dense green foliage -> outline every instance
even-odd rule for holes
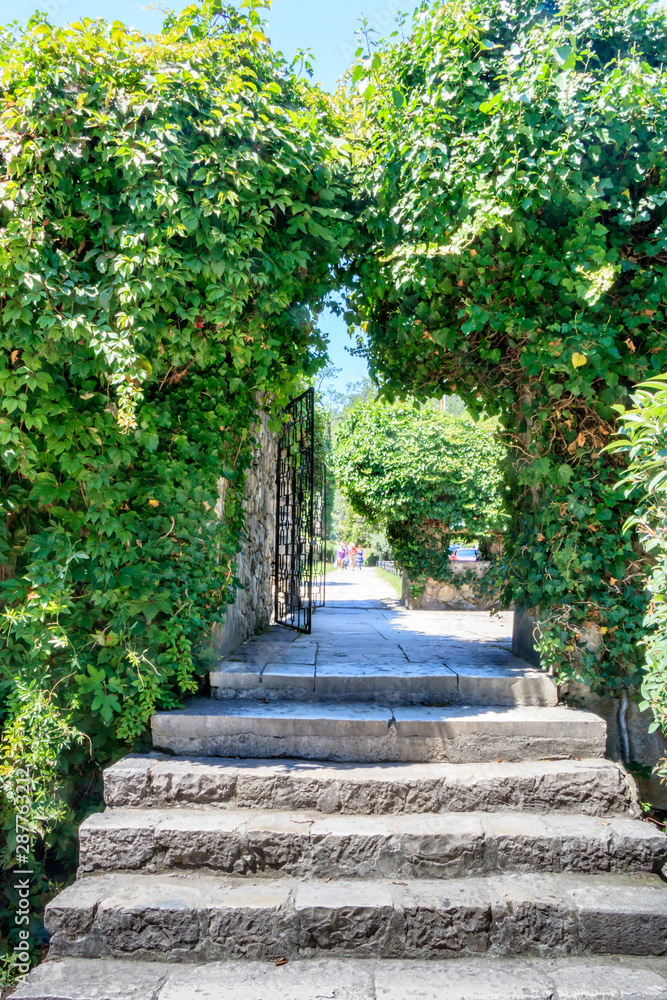
[[[348,318],[365,326],[371,370],[389,394],[431,395],[457,391],[470,409],[496,415],[512,458],[508,480],[513,510],[509,541],[509,585],[513,599],[535,610],[540,623],[542,660],[562,677],[578,676],[600,690],[637,689],[643,670],[644,555],[622,528],[633,507],[614,488],[621,458],[601,452],[615,427],[614,404],[624,401],[636,383],[666,366],[665,308],[667,289],[667,14],[644,0],[564,0],[556,6],[532,0],[450,0],[420,9],[406,41],[398,35],[361,58],[353,73],[352,105],[360,112],[356,146],[356,183],[366,206],[363,218],[370,249],[359,265]]]
[[[632,397],[634,408],[627,410],[620,408],[622,434],[609,447],[610,451],[627,453],[629,464],[619,485],[636,505],[635,513],[627,520],[626,529],[635,529],[643,547],[653,558],[648,584],[650,603],[644,620],[649,633],[645,641],[647,657],[646,673],[642,684],[643,708],[651,708],[655,717],[654,729],[660,727],[667,736],[667,375],[662,374],[638,386]],[[657,770],[667,780],[667,760],[663,760]]]
[[[46,879],[51,860],[75,860],[71,834],[99,765],[143,735],[152,710],[178,705],[183,694],[196,688],[206,660],[197,648],[234,594],[235,557],[242,529],[241,500],[259,406],[277,411],[296,381],[316,368],[325,345],[313,326],[347,238],[338,168],[337,123],[324,96],[299,79],[271,50],[251,2],[247,14],[189,8],[153,37],[88,20],[60,30],[35,17],[25,31],[0,33],[0,446],[0,542],[2,614],[0,702],[4,732],[1,783],[5,869],[16,862],[13,816],[17,764],[32,767],[33,807],[27,821],[41,838],[37,861]]]
[[[504,484],[500,466],[504,450],[494,438],[494,421],[475,423],[468,417],[452,417],[434,406],[415,408],[410,402],[388,402],[370,397],[355,405],[338,428],[335,465],[337,483],[354,513],[385,529],[397,563],[405,570],[415,587],[421,586],[427,576],[446,580],[450,575],[449,539],[481,539],[504,530]]]

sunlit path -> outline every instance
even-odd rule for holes
[[[326,576],[326,607],[343,607],[380,608],[393,606],[398,603],[398,594],[396,589],[382,578],[373,568],[365,567],[359,570],[335,570]]]
[[[393,660],[396,666],[409,662],[424,664],[466,662],[509,667],[525,671],[528,665],[510,653],[513,613],[506,611],[493,614],[487,611],[413,611],[405,609],[399,602],[397,591],[370,567],[360,571],[338,570],[327,576],[326,605],[314,612],[311,635],[297,637],[291,652],[314,642],[318,649],[318,666],[323,667],[327,656],[344,657],[352,663],[367,657]]]

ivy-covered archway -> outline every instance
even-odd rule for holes
[[[603,451],[615,429],[616,407],[626,402],[634,384],[666,366],[667,232],[665,228],[667,164],[667,21],[664,13],[642,0],[564,0],[559,4],[520,0],[460,0],[422,7],[412,26],[362,56],[353,72],[353,106],[359,115],[354,167],[368,245],[356,268],[349,318],[365,325],[370,370],[388,395],[460,393],[470,409],[497,415],[512,458],[507,473],[513,503],[507,562],[508,595],[533,610],[540,624],[542,660],[562,678],[581,677],[599,691],[636,687],[642,674],[642,620],[645,609],[644,556],[621,527],[633,508],[616,489],[619,459]]]
[[[0,549],[4,636],[0,673],[3,733],[1,822],[12,829],[13,766],[19,760],[35,766],[36,833],[43,837],[43,886],[52,862],[71,863],[73,824],[87,804],[74,790],[124,743],[140,740],[154,707],[174,707],[206,668],[193,649],[230,600],[242,521],[240,505],[259,393],[280,404],[324,355],[314,322],[345,255],[352,287],[349,318],[366,324],[371,368],[388,395],[460,393],[469,407],[497,415],[514,459],[507,473],[514,498],[507,576],[513,596],[538,612],[544,660],[601,688],[631,687],[640,678],[644,561],[620,528],[631,508],[614,489],[617,460],[601,453],[614,428],[615,410],[636,382],[667,365],[665,322],[666,22],[643,2],[471,0],[424,6],[408,39],[373,50],[352,75],[364,92],[340,112],[271,51],[252,0],[241,15],[214,2],[169,19],[163,33],[149,40],[121,25],[86,21],[58,30],[37,16],[24,32],[0,34],[0,74],[4,100],[0,152],[1,452]],[[214,518],[220,476],[229,481],[224,521]],[[349,225],[350,161],[357,190],[358,217]],[[353,159],[347,162],[344,114],[351,110]],[[592,628],[600,642],[597,651],[585,645]]]

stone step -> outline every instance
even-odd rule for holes
[[[453,959],[449,961],[335,959],[293,960],[279,965],[248,961],[230,961],[181,966],[160,962],[136,962],[124,960],[66,959],[41,965],[20,985],[14,996],[15,1000],[260,1000],[458,1000],[667,1000],[667,960],[652,959],[650,970],[644,960],[622,956],[608,956],[601,960],[587,956],[553,960],[534,958],[515,959],[493,958]]]
[[[151,872],[198,868],[243,875],[282,875],[342,879],[415,878],[451,878],[508,872],[611,872],[645,874],[661,871],[667,859],[667,836],[653,824],[632,819],[514,813],[436,813],[389,815],[325,815],[312,811],[209,809],[112,809],[89,816],[80,827],[80,872],[85,873],[107,870],[140,869]]]
[[[294,701],[262,702],[198,698],[189,702],[184,709],[156,713],[152,719],[153,747],[185,756],[297,757],[343,761],[450,761],[454,763],[486,762],[500,759],[512,761],[563,758],[602,757],[605,748],[606,728],[604,721],[594,714],[564,707],[494,707],[480,706],[439,708],[420,706],[383,707],[373,703],[315,703]]]
[[[104,771],[104,796],[108,807],[164,807],[214,804],[222,808],[307,809],[325,813],[366,814],[396,814],[416,812],[529,811],[569,812],[603,816],[617,814],[640,815],[635,784],[620,765],[603,759],[503,762],[476,764],[422,763],[347,764],[297,760],[241,760],[221,758],[178,758],[156,754],[128,756]]]
[[[510,875],[448,880],[336,881],[238,878],[196,873],[151,876],[140,873],[89,876],[68,887],[46,906],[45,924],[52,937],[50,957],[123,958],[193,962],[240,958],[264,961],[333,956],[361,958],[452,958],[480,955],[542,955],[551,958],[571,954],[616,954],[658,956],[667,954],[667,886],[655,876],[637,877],[614,875]]]
[[[307,647],[303,654],[300,648],[291,646],[284,649],[285,657],[276,662],[256,660],[224,661],[209,675],[213,697],[223,699],[242,698],[277,700],[290,699],[308,701],[363,701],[387,704],[462,704],[555,706],[558,701],[557,687],[550,676],[502,650],[497,651],[497,663],[488,653],[480,657],[478,662],[464,662],[474,658],[469,654],[460,662],[454,658],[451,666],[440,659],[422,659],[413,663],[404,656],[370,656],[364,660],[349,656],[317,654],[317,663]]]

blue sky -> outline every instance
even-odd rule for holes
[[[388,32],[401,5],[395,0],[273,0],[271,9],[265,12],[269,27],[268,32],[274,46],[290,59],[298,49],[310,49],[315,57],[315,71],[313,79],[329,89],[334,89],[336,82],[353,60],[356,43],[355,32],[362,14],[367,17],[370,25],[381,35]],[[146,4],[136,0],[10,0],[4,0],[0,9],[0,21],[18,20],[23,25],[36,9],[46,12],[52,23],[62,25],[86,17],[119,20],[145,31],[159,31],[163,16],[160,7],[172,7],[179,9],[187,5],[187,0],[167,0],[160,4]],[[351,357],[345,347],[351,344],[344,321],[328,311],[321,317],[320,328],[329,336],[331,361],[342,371],[331,385],[339,391],[344,391],[347,383],[360,381],[368,372],[363,359]]]
[[[275,47],[290,58],[297,49],[311,49],[316,58],[315,81],[331,89],[352,61],[356,45],[355,32],[362,14],[368,18],[370,26],[383,35],[390,28],[401,5],[397,0],[338,0],[331,2],[320,0],[273,0],[271,9],[265,12],[269,27],[269,34]],[[86,16],[121,21],[145,31],[158,31],[162,21],[161,8],[181,8],[187,5],[187,0],[163,0],[159,3],[144,3],[139,0],[4,0],[0,13],[0,20],[7,22],[16,19],[23,24],[36,9],[45,11],[53,23],[62,25]]]
[[[352,356],[348,350],[354,344],[347,332],[347,327],[343,319],[326,309],[320,318],[319,327],[329,338],[329,354],[332,364],[341,371],[323,383],[323,389],[333,389],[338,392],[345,392],[348,383],[357,383],[369,375],[366,361],[362,358]]]

